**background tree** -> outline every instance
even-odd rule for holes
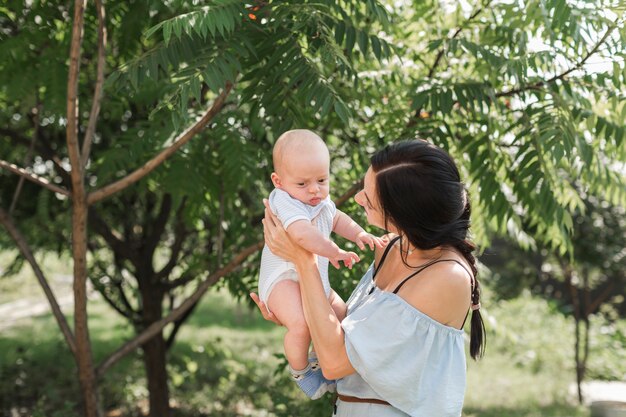
[[[3,116],[14,121],[4,134],[15,142],[30,144],[27,153],[41,152],[43,156],[23,159],[61,185],[56,186],[4,160],[2,167],[71,199],[36,198],[41,206],[21,208],[20,191],[14,191],[10,210],[1,219],[26,257],[30,250],[11,217],[43,223],[54,213],[63,213],[72,201],[72,228],[61,219],[49,239],[42,239],[38,249],[51,248],[60,235],[70,235],[73,241],[76,317],[73,334],[57,308],[58,321],[65,326],[69,345],[77,340],[76,356],[88,416],[97,413],[96,379],[124,355],[141,345],[144,355],[152,416],[169,414],[165,351],[173,342],[177,331],[205,291],[261,247],[257,224],[261,198],[269,192],[267,155],[271,154],[272,135],[297,123],[313,127],[311,121],[337,111],[330,123],[346,122],[349,115],[341,94],[333,87],[337,79],[356,80],[349,58],[335,45],[330,30],[338,21],[347,22],[371,11],[384,20],[387,12],[376,2],[345,4],[346,10],[334,4],[283,3],[270,8],[263,2],[246,8],[238,1],[219,1],[197,9],[182,1],[171,5],[107,3],[109,28],[105,24],[103,4],[97,3],[97,19],[85,18],[83,2],[75,2],[73,22],[63,7],[36,4],[25,12],[19,2],[7,16],[7,25],[19,28],[8,37],[13,45],[42,50],[57,49],[47,64],[64,73],[63,42],[56,41],[71,38],[67,116],[48,103],[63,102],[38,74],[21,74],[15,69],[36,58],[37,53],[4,51],[9,59],[3,70],[6,77],[23,87],[36,78],[42,86],[6,91],[5,98],[14,111]],[[85,283],[87,244],[93,254],[89,277],[110,305],[130,320],[140,335],[94,367],[87,327]],[[92,110],[80,130],[86,134],[78,144],[78,95],[92,98]],[[22,96],[34,89],[36,98],[31,120],[21,120],[20,113],[29,103]],[[80,59],[83,28],[86,34],[84,50],[98,49],[98,60]],[[11,190],[23,187],[22,179],[4,177]],[[386,48],[376,54],[379,59],[391,53],[385,41],[377,41]],[[23,158],[24,149],[11,152],[11,160]],[[229,264],[224,261],[225,253],[239,253]],[[160,21],[143,39],[138,34]],[[205,142],[185,144],[198,134]],[[45,130],[49,140],[39,142],[39,132]],[[161,330],[172,321],[166,341]],[[50,120],[41,127],[40,113]],[[184,286],[197,288],[192,297]],[[79,63],[85,64],[85,70],[79,78]],[[39,192],[29,189],[28,200]],[[35,134],[34,140],[25,139],[32,130]],[[143,177],[159,167],[148,180]],[[32,255],[27,259],[38,268]]]
[[[491,285],[497,297],[505,299],[518,297],[522,291],[529,290],[554,302],[560,312],[573,319],[575,339],[572,351],[575,367],[579,402],[583,404],[583,391],[581,385],[589,371],[591,318],[601,315],[609,324],[619,318],[626,317],[626,304],[624,300],[625,271],[626,224],[623,207],[612,206],[608,202],[582,196],[585,202],[584,211],[573,213],[574,229],[572,240],[574,251],[571,257],[559,255],[544,248],[529,252],[521,250],[514,242],[499,241],[480,258],[493,273]],[[602,373],[606,378],[607,373],[604,369]],[[591,370],[596,375],[597,370]]]

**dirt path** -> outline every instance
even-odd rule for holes
[[[24,298],[6,303],[0,305],[0,331],[25,323],[28,319],[52,313],[49,303],[40,289],[38,294],[31,297]],[[72,311],[73,307],[72,276],[57,274],[51,277],[51,284],[58,303],[63,312],[67,313]],[[91,293],[92,289],[87,289]]]
[[[582,384],[583,395],[586,404],[590,404],[595,401],[626,401],[626,382],[610,381],[587,381]],[[571,384],[569,390],[569,392],[572,397],[576,397],[577,393],[576,384]]]

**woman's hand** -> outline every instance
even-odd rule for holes
[[[262,221],[264,229],[264,235],[265,243],[274,254],[288,261],[295,263],[299,260],[304,260],[308,257],[313,257],[314,255],[293,241],[282,226],[282,224],[270,209],[268,200],[264,199],[265,211],[265,216]]]
[[[259,309],[262,315],[265,320],[271,321],[280,326],[283,324],[278,320],[274,314],[269,311],[265,303],[260,300],[259,296],[255,293],[250,293],[250,296],[255,303]]]

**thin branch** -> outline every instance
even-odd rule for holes
[[[179,277],[171,281],[167,282],[163,284],[166,289],[169,290],[182,286],[192,281],[197,278],[197,274],[192,271],[186,270],[188,271],[183,272]]]
[[[591,302],[588,301],[586,310],[584,315],[588,316],[594,313],[600,306],[604,301],[606,301],[612,293],[614,288],[614,281],[609,281],[601,293]]]
[[[452,37],[448,38],[450,40],[456,39],[461,32],[465,27],[465,26],[477,17],[483,10],[483,8],[488,6],[489,2],[484,6],[479,8],[471,15],[465,21],[462,25],[458,27]],[[438,52],[435,60],[428,73],[427,78],[430,79],[433,77],[436,70],[445,52],[445,44]]]
[[[225,215],[225,201],[224,182],[222,178],[219,186],[220,190],[219,201],[219,217],[217,227],[218,232],[217,247],[217,264],[219,267],[222,263],[223,257],[223,248],[225,236],[225,231],[223,226]]]
[[[363,178],[353,184],[346,192],[335,200],[335,206],[337,207],[341,206],[360,191],[363,188],[364,180]]]
[[[205,127],[221,109],[225,101],[233,86],[229,81],[223,90],[216,99],[213,104],[197,122],[186,130],[175,139],[174,143],[162,151],[141,167],[125,177],[113,183],[103,187],[89,194],[88,199],[88,204],[92,204],[110,196],[115,193],[122,190],[141,179],[164,162],[170,156],[185,144]]]
[[[583,59],[567,70],[560,74],[554,76],[547,80],[542,80],[530,85],[523,86],[507,91],[505,91],[495,94],[495,97],[505,97],[515,95],[525,91],[538,89],[557,80],[561,80],[571,73],[581,68],[591,56],[595,54],[603,43],[604,44],[611,34],[619,25],[619,18],[610,26],[602,37],[586,55]]]
[[[114,255],[114,267],[116,276],[113,282],[115,286],[118,290],[119,295],[122,302],[128,311],[132,313],[132,320],[133,324],[137,324],[141,322],[141,317],[138,310],[133,307],[129,301],[123,286],[124,280],[122,273],[123,268],[123,260],[116,255]]]
[[[39,99],[39,95],[36,93],[37,104],[33,112],[33,118],[34,130],[32,138],[28,148],[24,163],[26,166],[30,165],[32,158],[32,154],[39,135],[40,129],[39,120],[39,116],[41,112],[41,104]],[[23,186],[24,182],[26,179],[25,177],[21,176],[15,191],[8,213],[12,215],[19,199]]]
[[[146,226],[143,228],[147,231],[144,241],[146,242],[144,250],[144,254],[147,256],[152,256],[157,246],[166,227],[171,212],[172,204],[172,199],[171,194],[166,193],[163,198],[156,218],[148,220]],[[147,229],[150,225],[151,230]]]
[[[177,334],[181,327],[194,311],[198,305],[200,300],[198,300],[177,320],[172,324],[174,325],[170,333],[167,338],[166,343],[166,349],[168,350],[172,347],[175,340]]]
[[[78,141],[78,130],[79,108],[78,102],[79,86],[79,78],[81,54],[81,47],[84,31],[84,11],[86,0],[75,0],[74,18],[71,41],[69,70],[67,88],[67,113],[66,138],[68,150],[68,154],[72,168],[71,173],[73,194],[77,192],[77,188],[82,189],[81,185],[83,179],[80,153]]]
[[[52,310],[54,316],[65,338],[67,344],[73,355],[76,355],[76,344],[74,336],[63,313],[60,308],[52,290],[49,285],[47,280],[24,237],[14,224],[9,214],[0,207],[0,223],[4,226],[22,254],[31,266],[47,298]]]
[[[71,180],[69,172],[63,167],[63,163],[56,153],[51,144],[50,138],[46,137],[45,133],[43,130],[38,138],[39,141],[36,145],[39,152],[46,158],[50,159],[53,163],[57,170],[58,175],[60,176],[64,184],[67,186],[71,185]]]
[[[182,256],[181,253],[183,244],[186,238],[192,234],[184,227],[175,229],[175,240],[170,248],[171,254],[167,264],[159,271],[155,274],[157,282],[161,282],[168,277],[177,265],[190,255],[194,251],[190,250],[183,251]]]
[[[100,293],[100,294],[109,305],[110,306],[121,315],[123,316],[130,321],[133,321],[133,318],[131,317],[131,313],[124,310],[112,299],[108,293],[103,290],[98,292]],[[92,278],[92,282],[93,284],[93,280]]]
[[[0,159],[0,168],[3,168],[21,176],[26,179],[42,186],[54,192],[64,195],[69,196],[70,192],[64,188],[58,186],[53,184],[46,179],[35,174],[31,173],[24,169],[8,162]]]
[[[171,253],[170,258],[165,266],[155,274],[157,283],[168,277],[180,260],[179,255],[182,249],[185,240],[189,234],[182,218],[183,209],[186,204],[186,196],[179,207],[175,216],[176,220],[176,223],[174,227],[174,241],[170,248]]]
[[[165,326],[183,316],[187,310],[197,303],[207,290],[217,282],[217,281],[237,268],[251,255],[259,251],[264,246],[262,241],[254,244],[246,248],[233,258],[227,265],[213,273],[200,284],[197,290],[178,307],[167,316],[158,321],[153,323],[145,329],[137,336],[125,344],[101,363],[98,366],[96,371],[99,378],[103,376],[107,369],[108,369],[126,355],[139,347],[156,335],[160,333]]]
[[[466,26],[468,24],[473,20],[489,5],[489,0],[486,4],[480,7],[473,13],[458,27],[454,33],[448,40],[449,41],[457,38],[458,36]],[[438,52],[436,57],[427,75],[427,79],[432,79],[439,64],[444,55],[446,50],[446,46],[442,45]],[[412,117],[407,124],[407,129],[415,125],[420,116],[422,109],[418,108]]]
[[[81,160],[82,168],[84,169],[88,161],[97,121],[100,109],[100,106],[103,94],[105,55],[107,40],[107,33],[105,23],[105,8],[102,0],[95,0],[95,5],[97,10],[98,24],[98,47],[97,76],[94,91],[91,111],[89,118],[88,125],[83,143],[81,155]]]
[[[59,173],[63,178],[64,180],[69,179],[69,174],[62,166],[62,162],[51,147],[49,139],[43,134],[45,132],[40,132],[38,139],[42,139],[37,143],[35,144],[37,151],[41,153],[46,158],[51,159],[59,171]],[[30,147],[31,139],[22,135],[21,133],[10,129],[0,127],[0,135],[8,137],[16,144],[27,147]]]
[[[107,224],[94,208],[89,208],[88,216],[87,216],[89,224],[94,230],[98,234],[104,239],[116,255],[124,256],[124,254],[130,253],[131,247],[127,242],[120,238],[118,233]]]

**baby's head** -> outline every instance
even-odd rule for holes
[[[316,206],[329,195],[329,172],[330,158],[328,150],[322,139],[312,131],[301,129],[286,131],[277,140],[273,149],[273,155],[274,171],[271,176],[272,181],[275,187],[287,192],[294,198],[306,204]]]

